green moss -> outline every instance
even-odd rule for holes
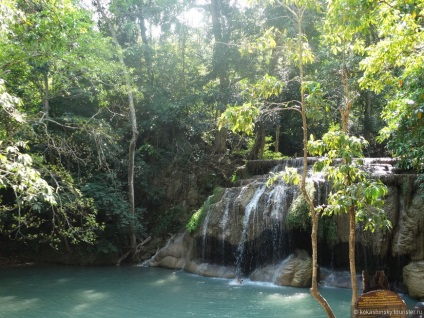
[[[328,243],[327,244],[327,246],[331,248],[335,246],[338,241],[337,228],[337,226],[333,217],[325,216],[323,216],[319,219],[318,236],[319,241]]]
[[[307,230],[310,228],[311,224],[309,207],[306,201],[303,196],[304,195],[299,195],[293,202],[289,209],[287,217],[287,225],[289,229],[294,230]],[[313,197],[315,190],[314,186],[311,182],[306,185],[306,189],[310,197]]]
[[[192,233],[202,224],[205,217],[209,208],[212,204],[216,203],[223,193],[223,189],[221,188],[215,188],[213,194],[210,196],[208,198],[203,204],[191,217],[189,221],[186,226],[187,230],[191,233]]]
[[[309,207],[303,195],[299,195],[293,202],[288,212],[287,219],[287,225],[290,230],[302,230],[307,231],[311,229],[311,223]],[[337,228],[334,218],[326,216],[322,216],[319,220],[318,233],[318,237],[319,241],[327,243],[328,247],[333,248],[338,241]],[[316,190],[312,183],[308,183],[306,188],[307,192],[312,198]]]
[[[310,227],[310,217],[309,208],[303,196],[299,195],[293,202],[288,212],[287,219],[287,225],[289,229],[306,230]]]

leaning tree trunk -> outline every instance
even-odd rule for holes
[[[134,102],[134,98],[131,87],[131,80],[124,60],[122,47],[119,43],[115,30],[110,20],[105,13],[101,5],[100,0],[96,0],[97,7],[101,15],[107,24],[117,51],[118,59],[124,70],[124,79],[128,91],[127,93],[130,119],[132,136],[130,141],[128,155],[128,198],[130,206],[130,214],[133,218],[129,226],[129,231],[130,249],[133,260],[135,260],[137,252],[137,246],[135,228],[135,209],[134,186],[134,176],[135,156],[136,144],[138,137],[137,123]]]
[[[353,312],[354,307],[356,303],[358,290],[356,275],[355,252],[355,222],[356,224],[355,217],[355,209],[352,205],[349,209],[349,257],[350,267],[351,283],[352,291],[351,308],[351,312]]]
[[[303,32],[302,28],[303,20],[303,16],[307,6],[297,7],[297,11],[285,5],[286,9],[290,11],[294,16],[296,20],[298,29],[297,40],[297,46],[299,65],[299,76],[301,99],[301,111],[303,134],[303,168],[301,182],[301,192],[307,203],[311,214],[312,224],[311,238],[312,248],[312,285],[310,291],[313,297],[315,298],[325,311],[329,318],[335,318],[333,311],[327,301],[318,290],[318,233],[319,215],[315,208],[313,200],[307,192],[306,185],[308,162],[308,143],[307,126],[306,107],[304,83],[303,52]]]
[[[351,309],[352,313],[357,300],[358,289],[356,277],[355,250],[355,242],[356,238],[355,231],[356,217],[355,207],[351,206],[349,209],[349,261],[350,265],[351,285],[352,290]],[[348,126],[350,111],[352,107],[353,102],[350,96],[349,80],[349,76],[347,68],[345,58],[346,60],[345,54],[343,54],[342,77],[342,83],[344,91],[345,105],[340,109],[342,124],[342,131],[346,134],[348,134],[349,127]],[[346,177],[347,184],[352,184],[352,179],[348,174]]]

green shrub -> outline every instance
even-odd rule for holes
[[[311,224],[310,217],[309,208],[303,196],[304,195],[299,195],[293,202],[288,212],[287,219],[287,225],[289,229],[294,230],[292,229],[299,230],[305,230],[309,229]]]
[[[290,206],[287,217],[287,225],[289,229],[294,230],[292,229],[303,230],[307,230],[310,228],[311,224],[309,207],[307,203],[302,194],[297,196],[297,197]],[[313,197],[315,190],[313,183],[307,183],[306,189],[310,197]]]
[[[265,137],[265,142],[263,154],[263,159],[279,160],[280,159],[287,158],[287,156],[283,156],[282,153],[273,151],[269,148],[274,147],[275,143],[270,135]],[[235,155],[239,155],[244,157],[248,156],[251,152],[255,144],[255,140],[254,138],[251,138],[247,139],[247,145],[246,149],[238,149],[233,151],[234,156]]]
[[[154,234],[158,235],[162,235],[166,233],[174,233],[180,230],[182,225],[181,221],[183,213],[183,208],[180,206],[174,206],[162,213],[161,214],[157,221],[157,223],[154,229]]]
[[[191,217],[187,225],[186,226],[187,230],[191,233],[193,233],[202,223],[206,215],[209,208],[212,204],[216,203],[221,196],[223,192],[223,188],[215,188],[213,194],[210,196],[208,198],[203,204],[200,209],[197,210]]]
[[[306,231],[310,230],[311,226],[311,222],[309,208],[306,201],[303,196],[304,195],[299,195],[293,202],[288,212],[287,219],[287,225],[290,230],[301,230]],[[329,247],[333,247],[338,241],[337,228],[334,218],[326,216],[322,216],[319,220],[318,235],[319,241],[326,242]],[[307,189],[308,192],[312,197],[315,190],[312,184],[308,184]]]
[[[326,216],[324,215],[319,219],[318,236],[319,240],[327,243],[328,247],[333,248],[338,241],[337,228],[336,223],[333,217]]]
[[[270,147],[273,147],[275,144],[271,136],[266,136],[265,139],[265,143],[263,155],[263,159],[270,159],[274,160],[283,159],[285,156],[282,155],[282,153],[270,150]]]

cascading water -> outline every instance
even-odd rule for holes
[[[236,268],[238,273],[241,274],[241,266],[243,261],[245,250],[245,245],[247,241],[247,235],[249,227],[250,216],[253,211],[254,214],[257,210],[258,201],[266,190],[266,185],[262,184],[256,191],[252,199],[246,207],[242,224],[242,229],[240,241],[237,248],[236,255]]]
[[[288,230],[284,222],[292,202],[299,192],[297,187],[281,181],[271,186],[265,184],[270,175],[261,175],[253,178],[241,186],[224,189],[222,195],[216,199],[214,204],[210,206],[202,225],[201,245],[202,247],[201,258],[203,262],[213,259],[218,263],[224,265],[234,264],[238,274],[250,273],[257,265],[275,264],[280,262],[282,258],[288,255]],[[278,172],[285,168],[286,164],[274,166],[273,172]],[[298,165],[301,161],[295,160],[293,164]]]
[[[227,224],[229,219],[230,205],[231,204],[233,200],[234,194],[233,192],[227,191],[223,197],[223,201],[225,199],[227,202],[225,206],[225,207],[220,225],[222,229],[221,249],[222,253],[222,257],[221,262],[224,263],[226,255],[225,254],[225,246],[226,238]]]
[[[205,259],[206,250],[207,242],[207,234],[208,226],[211,214],[213,210],[209,207],[205,218],[203,224],[202,235],[203,233],[202,246],[202,259]]]
[[[299,187],[280,182],[268,187],[264,184],[270,176],[266,171],[275,172],[283,170],[287,167],[293,167],[302,173],[302,159],[289,159],[281,161],[247,162],[245,169],[239,169],[241,180],[236,184],[219,192],[208,208],[203,222],[197,230],[191,233],[184,233],[167,246],[150,261],[149,265],[176,268],[183,265],[185,270],[207,276],[232,277],[239,275],[249,276],[250,280],[271,281],[278,285],[307,286],[310,275],[310,237],[307,220],[297,229],[287,223],[289,214],[291,219],[302,216],[304,205],[301,200]],[[397,174],[392,161],[387,159],[365,160],[368,171],[375,179],[380,178],[390,187],[385,208],[394,225],[393,233],[378,236],[372,235],[357,235],[358,253],[366,247],[368,252],[377,253],[369,256],[390,258],[387,252],[392,252],[396,257],[402,249],[406,256],[403,260],[402,268],[408,260],[408,255],[421,255],[419,250],[414,250],[415,237],[419,237],[422,230],[408,231],[404,227],[413,228],[414,224],[418,224],[422,209],[419,198],[420,193],[413,186],[414,177]],[[332,270],[348,268],[348,235],[346,218],[342,216],[332,218],[326,226],[330,226],[333,242],[327,241],[328,235],[320,241],[318,257],[321,266],[330,266]],[[322,175],[312,173],[312,169],[308,169],[308,179],[315,188],[314,201],[316,205],[325,205],[331,187]],[[401,198],[405,180],[412,180],[408,199]],[[359,260],[358,271],[368,255],[364,251]],[[317,159],[308,157],[310,167]],[[319,229],[327,234],[325,226]],[[358,234],[363,232],[358,225]]]
[[[284,225],[283,225],[285,213],[288,209],[288,201],[287,199],[290,188],[287,184],[281,181],[276,185],[275,185],[269,194],[265,210],[270,210],[270,217],[272,236],[272,244],[273,248],[272,252],[273,256],[273,262],[278,261],[282,251],[283,247],[281,243],[281,235]]]

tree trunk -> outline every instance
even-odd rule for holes
[[[358,289],[356,275],[355,248],[355,230],[356,218],[355,207],[351,206],[349,209],[349,261],[350,265],[351,285],[352,290],[351,309],[351,313],[352,313],[357,300]],[[345,57],[345,53],[343,53],[342,73],[342,83],[344,91],[344,96],[345,102],[342,106],[340,110],[342,123],[342,131],[346,134],[348,134],[348,124],[351,107],[353,102],[350,97],[349,81],[349,77],[348,70],[346,64]],[[348,174],[347,179],[348,185],[353,182]]]
[[[349,76],[348,71],[345,60],[345,54],[343,54],[342,71],[341,69],[342,82],[344,93],[344,102],[340,107],[340,111],[342,126],[342,131],[346,133],[347,135],[348,131],[349,117],[353,102],[350,97],[349,80]]]
[[[147,37],[147,30],[145,24],[145,22],[144,15],[140,7],[139,14],[139,20],[140,30],[142,42],[144,46],[144,55],[148,77],[148,81],[150,85],[153,85],[154,81],[153,63],[152,60],[152,50]]]
[[[47,126],[49,122],[47,122],[50,118],[50,106],[49,102],[50,96],[50,89],[48,77],[49,71],[48,67],[46,64],[46,68],[43,74],[43,82],[40,89],[42,98],[43,108],[43,113],[41,121],[45,120],[46,124]],[[52,148],[52,146],[50,142],[48,142],[48,147],[46,153],[46,161],[51,164],[55,164],[55,154]]]
[[[128,93],[127,92],[130,119],[132,136],[130,141],[128,155],[128,198],[130,206],[130,214],[133,219],[129,226],[129,237],[131,254],[134,261],[135,259],[137,250],[137,246],[135,228],[135,209],[134,186],[134,176],[135,156],[136,144],[138,137],[138,133],[135,108],[134,103],[134,97],[132,92],[130,76],[125,63],[122,51],[122,47],[119,43],[115,30],[110,20],[106,15],[101,5],[100,0],[96,0],[97,7],[101,15],[106,22],[117,50],[119,61],[124,70],[124,78]]]
[[[312,258],[312,285],[310,291],[313,297],[318,301],[325,311],[329,318],[336,318],[330,306],[326,300],[321,294],[318,289],[318,279],[317,281],[318,273],[318,267],[317,254],[318,246],[317,248],[318,242],[318,234],[319,214],[315,212],[311,214],[312,222],[312,229],[311,233],[312,251],[313,249]]]
[[[49,113],[49,89],[48,74],[48,70],[46,70],[43,75],[43,78],[44,90],[42,98],[43,102],[43,106],[44,116],[42,116],[46,119],[48,119],[50,114]]]
[[[297,12],[287,6],[285,6],[294,16],[298,25],[297,44],[299,67],[299,77],[301,94],[301,110],[303,134],[303,168],[301,182],[301,191],[308,205],[311,214],[312,224],[311,240],[312,246],[312,285],[310,291],[313,297],[315,298],[325,311],[328,317],[335,318],[335,316],[330,306],[326,300],[321,294],[318,289],[318,240],[318,233],[319,215],[315,209],[313,198],[309,197],[306,188],[307,169],[308,145],[307,125],[306,108],[304,86],[303,49],[303,32],[302,28],[303,22],[303,17],[306,7],[297,7]]]
[[[365,104],[364,114],[363,133],[364,137],[368,140],[369,140],[372,132],[372,127],[371,108],[371,92],[366,90],[365,95],[366,93]]]
[[[217,109],[219,113],[218,116],[225,110],[227,101],[227,92],[229,85],[228,67],[228,62],[226,57],[228,48],[224,41],[221,19],[221,0],[211,0],[210,11],[212,19],[212,29],[215,40],[213,58],[213,75],[219,79],[219,95],[217,99]],[[214,153],[226,153],[227,149],[226,144],[227,130],[224,128],[217,131],[215,136],[214,149]]]
[[[275,148],[274,150],[277,154],[279,151],[279,146],[280,130],[280,126],[278,122],[276,126],[275,141]]]
[[[352,293],[351,306],[351,310],[353,310],[357,300],[358,289],[356,275],[355,252],[355,223],[356,225],[355,216],[355,209],[352,205],[349,209],[349,257],[350,267],[351,281]]]
[[[255,129],[255,138],[253,147],[249,155],[248,154],[248,159],[251,160],[263,159],[264,150],[265,144],[265,131],[264,127],[259,118],[259,122],[256,124]]]
[[[227,145],[226,147],[227,141],[227,134],[228,130],[224,127],[221,127],[223,128],[217,130],[215,134],[214,144],[213,149],[214,150],[213,152],[218,154],[222,154],[226,153],[227,149]]]

